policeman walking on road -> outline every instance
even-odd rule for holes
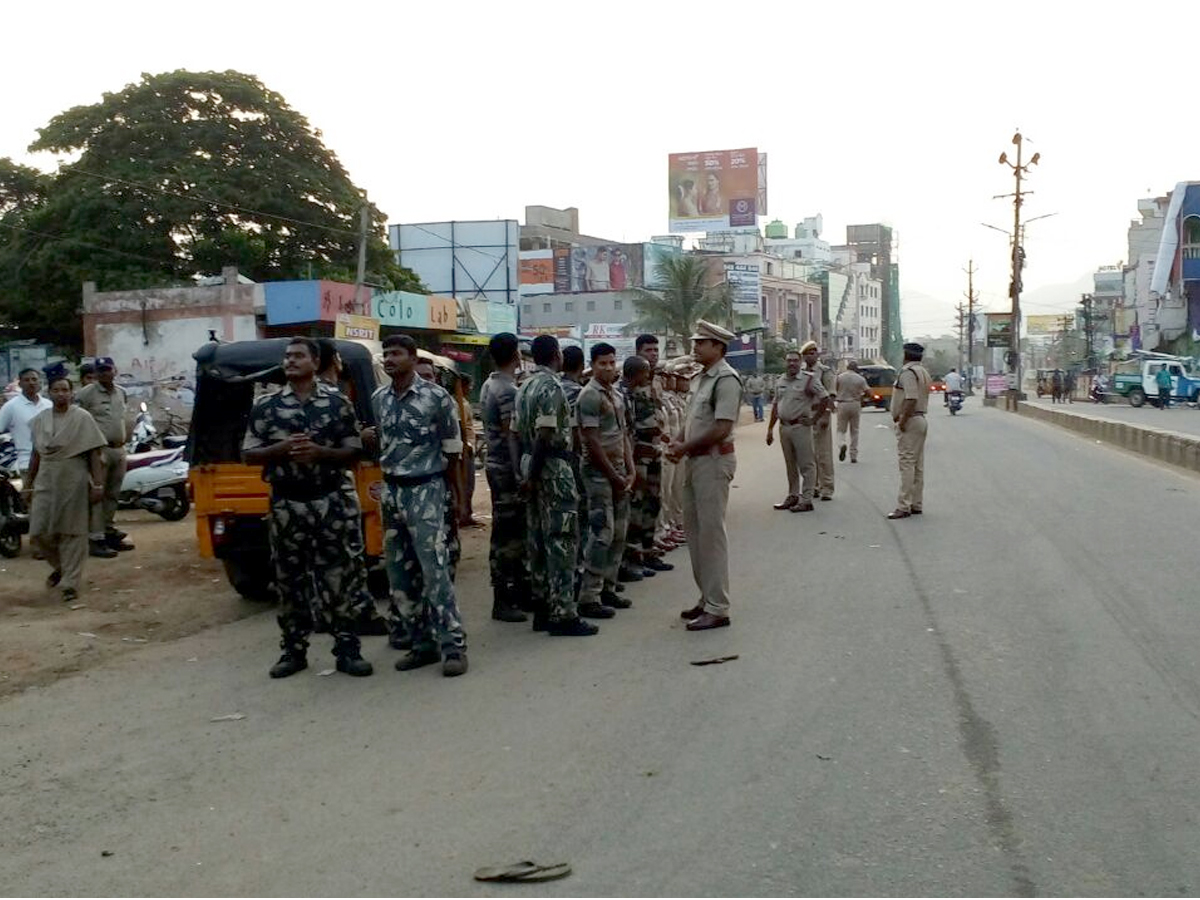
[[[849,453],[851,463],[857,463],[862,402],[868,391],[867,380],[859,373],[857,361],[852,360],[847,363],[847,369],[838,375],[835,384],[837,411],[837,430],[840,447],[838,457],[840,461],[845,461],[847,453],[847,430],[849,434]]]
[[[684,515],[694,579],[701,591],[701,598],[695,606],[681,613],[690,632],[729,626],[730,603],[727,536],[725,518],[730,486],[736,470],[733,434],[741,403],[742,386],[738,375],[724,358],[734,334],[723,328],[700,319],[692,336],[694,358],[704,369],[693,388],[683,431],[669,446],[667,454],[672,461],[688,460],[684,486]]]
[[[575,595],[575,576],[578,534],[576,478],[573,468],[571,409],[556,373],[563,362],[556,338],[542,334],[533,340],[531,350],[536,369],[523,383],[517,394],[515,419],[521,442],[522,494],[527,497],[528,555],[535,602],[535,630],[546,630],[551,636],[590,636],[598,632],[598,627],[580,618]]]
[[[286,346],[282,369],[289,383],[280,391],[260,397],[253,406],[243,444],[244,462],[263,466],[263,478],[270,484],[269,535],[275,570],[283,654],[270,671],[271,678],[285,678],[307,667],[308,636],[312,633],[314,613],[327,621],[335,640],[336,670],[355,676],[372,675],[372,665],[361,658],[354,618],[354,593],[346,588],[353,571],[351,530],[359,527],[358,510],[347,505],[344,492],[345,472],[361,454],[362,446],[352,406],[344,396],[315,379],[320,349],[310,338],[295,338]]]
[[[927,411],[932,378],[921,364],[924,350],[923,345],[906,342],[903,346],[904,362],[895,385],[891,402],[892,415],[896,425],[897,444],[900,475],[900,489],[897,507],[887,518],[900,519],[923,513],[923,481],[924,451],[927,432]]]

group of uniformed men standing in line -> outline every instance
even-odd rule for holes
[[[596,634],[589,618],[609,618],[632,604],[621,596],[624,584],[673,567],[659,558],[686,538],[701,600],[682,614],[692,631],[729,625],[728,567],[724,515],[735,466],[732,433],[741,399],[741,382],[723,357],[734,334],[702,321],[693,337],[692,371],[662,369],[656,382],[657,338],[639,337],[637,356],[625,360],[619,388],[615,349],[606,343],[591,347],[591,380],[582,385],[582,354],[567,347],[567,364],[555,338],[541,335],[531,343],[535,371],[516,388],[517,338],[498,334],[490,347],[498,369],[481,391],[494,515],[490,557],[495,619],[524,622],[523,608],[533,612],[533,628],[564,637]],[[363,453],[377,453],[383,474],[384,555],[391,596],[387,627],[393,647],[407,651],[394,666],[403,671],[441,662],[444,676],[467,672],[466,637],[454,593],[455,522],[469,520],[468,495],[457,457],[464,451],[458,410],[447,390],[418,374],[418,352],[412,337],[394,334],[383,342],[383,366],[391,381],[371,396],[377,425],[360,430],[350,400],[322,377],[321,347],[309,338],[295,337],[284,350],[285,388],[256,399],[242,447],[246,463],[261,465],[271,491],[268,520],[280,604],[281,656],[269,674],[281,679],[307,668],[308,639],[317,625],[332,633],[337,670],[357,677],[373,674],[356,635],[362,611],[372,608],[362,553],[361,512],[350,472]],[[687,401],[680,392],[690,374],[697,379]]]

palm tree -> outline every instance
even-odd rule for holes
[[[655,266],[652,283],[649,290],[635,289],[633,298],[638,316],[626,330],[655,332],[678,338],[685,349],[690,350],[690,338],[699,319],[715,320],[732,324],[732,310],[731,293],[726,283],[708,287],[708,259],[696,255],[666,256]]]

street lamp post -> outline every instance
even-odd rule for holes
[[[1014,222],[1012,236],[1012,273],[1010,287],[1010,294],[1012,302],[1012,345],[1007,360],[1016,377],[1015,391],[1011,393],[1011,408],[1016,412],[1021,394],[1022,377],[1020,328],[1021,322],[1020,304],[1021,276],[1024,255],[1021,220],[1021,209],[1024,195],[1032,192],[1022,190],[1022,179],[1032,165],[1037,165],[1041,154],[1035,153],[1027,163],[1023,163],[1023,137],[1018,130],[1011,139],[1016,148],[1016,163],[1010,162],[1005,151],[1000,154],[999,163],[1008,166],[1013,170],[1015,178],[1015,192],[1010,195],[997,195],[997,197],[1013,196]]]

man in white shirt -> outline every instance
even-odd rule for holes
[[[19,375],[19,384],[21,393],[0,407],[0,433],[10,433],[18,452],[17,468],[23,473],[28,469],[33,447],[30,423],[34,416],[51,407],[51,402],[39,394],[41,383],[40,373],[36,369],[28,368],[21,371]]]
[[[955,393],[962,393],[963,387],[962,377],[955,369],[951,369],[946,375],[944,379],[945,388],[944,397],[944,405],[948,405],[950,396]]]

